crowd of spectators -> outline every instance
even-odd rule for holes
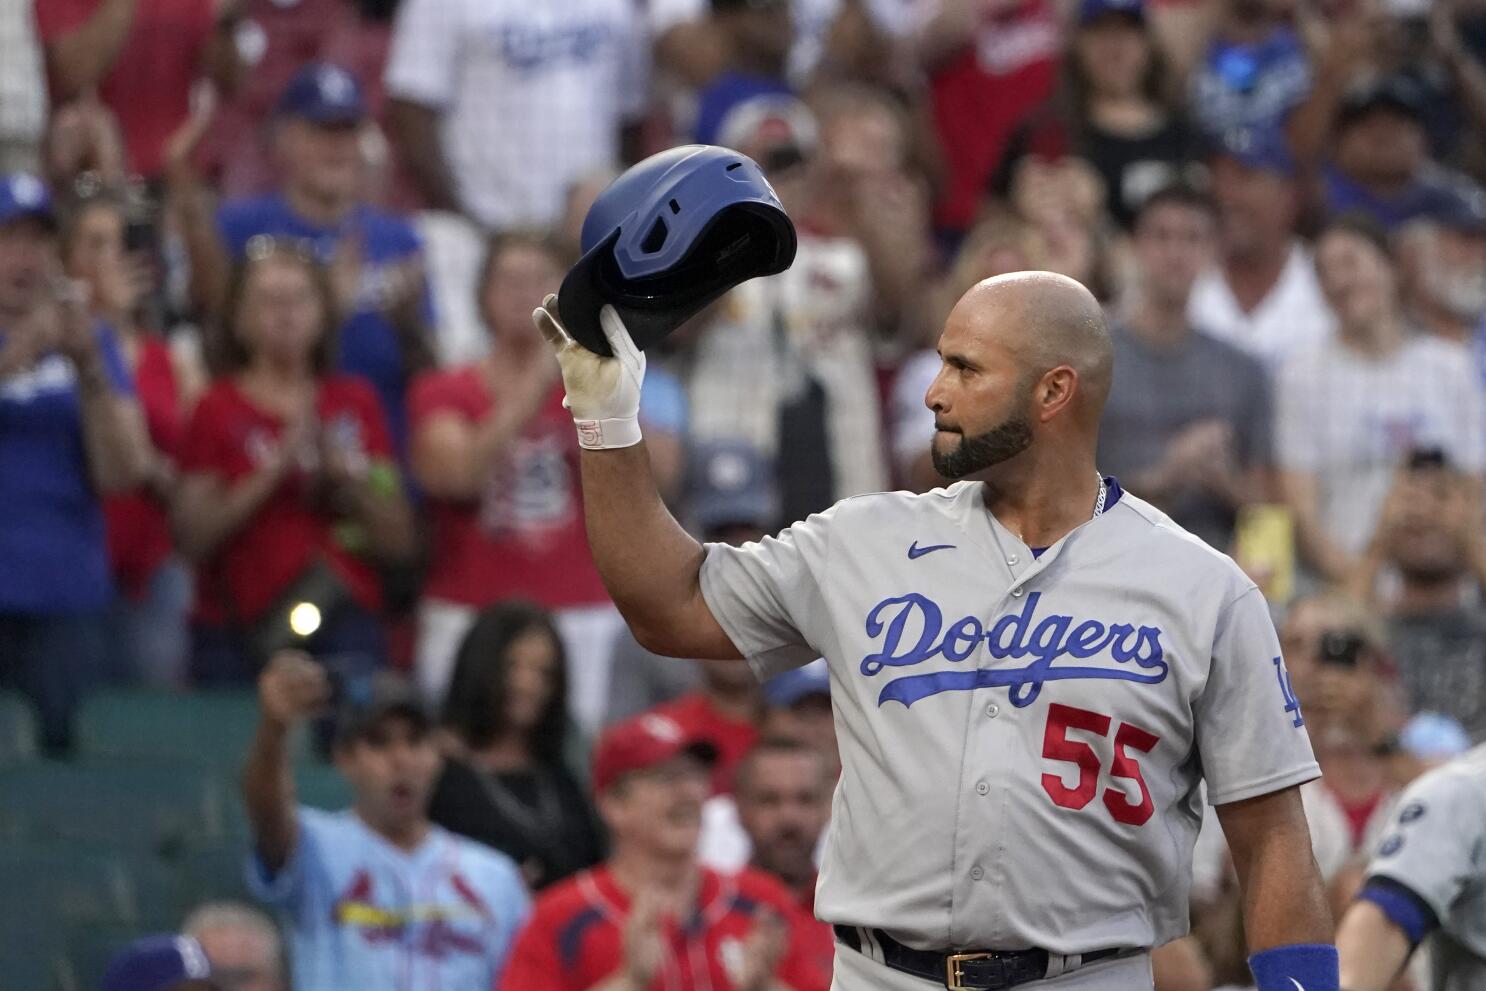
[[[659,659],[636,644],[607,598],[585,543],[575,441],[555,363],[528,316],[575,258],[585,209],[626,163],[690,140],[731,145],[761,163],[800,232],[793,267],[732,291],[651,352],[641,412],[656,482],[679,518],[705,540],[744,543],[858,492],[940,485],[928,456],[935,337],[953,300],[981,278],[1034,267],[1079,278],[1106,304],[1118,359],[1098,452],[1100,468],[1242,565],[1269,595],[1325,779],[1306,788],[1318,860],[1341,892],[1397,792],[1418,770],[1486,740],[1486,2],[1477,0],[60,0],[0,4],[0,684],[30,699],[48,755],[70,754],[78,705],[110,685],[260,690],[264,713],[246,784],[259,894],[281,910],[291,965],[283,965],[274,927],[242,906],[208,906],[182,929],[193,942],[136,946],[141,961],[202,951],[252,988],[381,987],[356,967],[433,966],[457,987],[486,988],[508,958],[520,990],[602,986],[614,958],[637,989],[693,951],[739,991],[826,988],[831,937],[810,918],[813,869],[837,765],[825,674],[811,669],[759,686],[744,666]],[[1193,889],[1194,937],[1157,959],[1160,991],[1246,984],[1231,871],[1212,842]],[[356,790],[355,815],[298,809],[284,783],[284,735],[336,695],[357,703],[317,727],[322,747]],[[378,926],[373,890],[427,878],[428,929],[418,942],[341,946],[349,926]],[[684,902],[708,926],[676,926]]]

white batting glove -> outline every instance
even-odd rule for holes
[[[638,421],[641,390],[646,364],[645,355],[636,348],[620,317],[612,306],[605,305],[600,312],[600,323],[615,357],[602,357],[574,341],[562,325],[557,313],[557,295],[549,294],[532,316],[535,326],[556,352],[566,392],[564,406],[572,412],[581,448],[594,450],[631,447],[642,439]]]

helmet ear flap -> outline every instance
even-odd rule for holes
[[[613,305],[639,348],[645,349],[742,281],[783,271],[792,263],[798,242],[794,227],[756,163],[735,151],[711,146],[687,146],[661,153],[632,167],[599,197],[584,223],[585,254],[563,279],[558,305],[565,327],[578,343],[599,354],[611,354],[597,317],[602,305]]]

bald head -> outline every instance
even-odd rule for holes
[[[1013,353],[1027,375],[1038,377],[1063,364],[1073,368],[1079,379],[1074,402],[1097,421],[1109,391],[1113,365],[1112,344],[1100,304],[1085,286],[1073,279],[1051,272],[1032,271],[1007,274],[984,280],[969,290],[954,308],[948,323],[963,319],[978,337],[1000,344]]]
[[[1092,452],[1112,375],[1112,346],[1100,306],[1086,287],[1064,276],[1046,272],[1020,272],[984,280],[967,292],[952,310],[938,344],[943,365],[925,400],[935,413],[937,431],[932,453],[938,472],[956,479],[1015,458],[1045,437],[1053,450]]]

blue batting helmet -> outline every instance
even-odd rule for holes
[[[794,227],[758,165],[739,152],[717,146],[687,145],[661,152],[631,167],[600,194],[585,218],[581,236],[583,255],[565,277],[559,292],[559,312],[566,330],[585,348],[606,356],[612,354],[599,322],[600,309],[613,304],[638,348],[646,349],[736,285],[755,277],[783,272],[793,261],[797,243]]]

